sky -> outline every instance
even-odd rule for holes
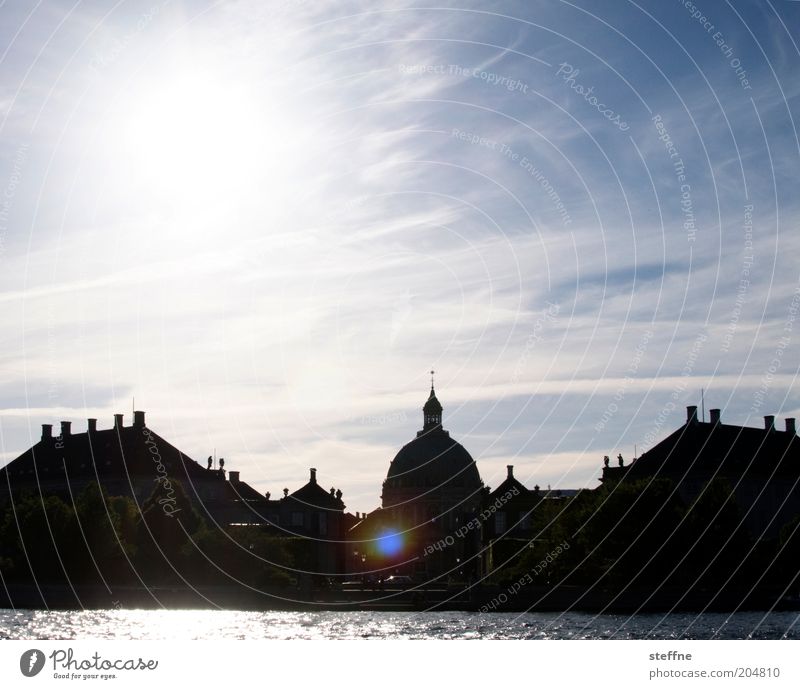
[[[604,455],[634,458],[684,423],[687,404],[721,409],[723,422],[761,427],[764,415],[800,416],[797,382],[800,332],[799,194],[800,3],[780,0],[444,2],[434,9],[406,2],[123,2],[4,2],[0,14],[0,465],[12,460],[39,439],[41,424],[72,420],[74,433],[84,431],[88,416],[111,428],[114,414],[146,410],[148,426],[200,462],[213,452],[261,492],[298,489],[316,466],[320,483],[341,489],[348,511],[375,509],[390,460],[419,431],[433,369],[446,429],[473,454],[485,484],[497,487],[510,463],[526,486],[597,487]]]

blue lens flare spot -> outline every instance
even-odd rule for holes
[[[379,552],[385,556],[395,556],[401,552],[403,545],[403,540],[401,534],[393,530],[385,530],[376,540],[376,546]]]

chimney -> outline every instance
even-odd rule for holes
[[[513,470],[514,469],[513,465],[507,465],[507,478],[509,479],[514,479]]]
[[[92,433],[96,432],[97,428],[97,419],[95,418],[90,418],[88,419],[87,420],[87,432]]]
[[[229,471],[228,475],[229,477],[230,482],[237,483],[240,481],[240,472],[238,471]]]
[[[52,424],[42,424],[42,431],[41,440],[43,441],[52,439]]]
[[[134,419],[133,426],[136,428],[145,428],[145,411],[134,411]]]
[[[785,429],[787,433],[796,434],[796,429],[795,418],[785,418]]]
[[[720,418],[721,414],[720,409],[709,409],[710,419],[710,423],[716,425],[720,423]]]
[[[310,483],[315,484],[316,484],[316,468],[311,468],[310,471]]]
[[[768,431],[774,430],[774,419],[775,419],[774,415],[765,415],[764,418],[764,429]]]
[[[63,438],[67,437],[71,435],[71,422],[67,421],[61,421],[60,425],[61,427],[61,437]]]
[[[687,424],[696,424],[698,420],[697,415],[697,405],[687,406]]]
[[[123,426],[123,414],[114,414],[114,425],[115,429],[121,429]]]

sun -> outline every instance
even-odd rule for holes
[[[211,204],[229,211],[252,204],[254,199],[269,197],[273,204],[285,197],[290,189],[301,186],[307,172],[304,168],[313,157],[317,129],[309,118],[307,103],[297,92],[297,88],[275,72],[265,75],[238,64],[213,63],[185,59],[170,62],[160,71],[152,69],[131,79],[120,91],[109,130],[115,158],[120,159],[123,184],[130,184],[129,192],[195,210]]]
[[[125,114],[125,124],[122,129],[128,162],[134,175],[148,183],[153,189],[177,198],[205,196],[212,192],[228,194],[264,171],[262,154],[266,138],[270,135],[275,123],[260,101],[249,92],[245,84],[227,82],[212,72],[204,71],[168,75],[139,89],[129,97],[130,105]]]

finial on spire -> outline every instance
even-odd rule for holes
[[[433,391],[434,387],[434,377],[435,371],[433,370],[430,371],[431,375],[431,388]]]

